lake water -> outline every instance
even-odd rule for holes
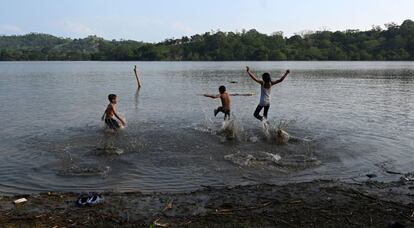
[[[184,192],[207,186],[231,186],[240,184],[301,182],[316,179],[336,179],[347,181],[365,180],[368,173],[376,173],[378,180],[387,181],[398,179],[398,175],[389,174],[385,171],[412,172],[414,159],[414,62],[0,62],[1,127],[0,132],[0,192],[4,194],[50,191],[103,191]],[[204,93],[217,94],[219,85],[225,85],[230,93],[260,93],[260,87],[245,74],[244,69],[247,64],[258,74],[269,71],[275,80],[288,68],[292,72],[285,81],[272,89],[272,102],[269,114],[270,127],[267,131],[261,122],[252,117],[260,95],[232,97],[232,120],[223,124],[223,114],[214,117],[213,111],[221,101],[199,96]],[[119,95],[118,111],[127,119],[127,128],[116,133],[106,130],[100,118],[108,103],[107,96],[110,92]],[[289,133],[292,139],[285,145],[277,144],[272,134],[280,128]],[[142,69],[143,88],[138,92],[132,70],[134,63]]]

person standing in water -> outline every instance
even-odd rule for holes
[[[121,123],[123,127],[124,125],[125,127],[125,123],[123,119],[119,117],[116,111],[116,106],[118,99],[117,100],[117,95],[113,94],[109,94],[108,97],[109,103],[101,119],[103,120],[101,121],[105,121],[106,125],[111,129],[117,130],[117,129],[121,128],[117,120],[114,119],[115,116]]]
[[[271,80],[270,74],[266,72],[262,76],[262,80],[258,79],[256,75],[250,71],[250,69],[247,65],[246,70],[248,74],[253,80],[261,85],[261,92],[259,105],[257,107],[254,113],[254,117],[260,120],[260,121],[267,120],[267,116],[269,108],[270,108],[271,96],[271,87],[276,84],[281,83],[287,76],[290,72],[288,69],[283,76],[279,79],[274,81]],[[263,116],[259,115],[262,109],[264,109],[263,114]]]
[[[224,120],[230,119],[230,109],[231,103],[230,96],[226,91],[226,87],[224,86],[220,86],[219,89],[219,94],[216,95],[212,95],[204,94],[205,97],[209,97],[215,99],[220,98],[221,100],[222,106],[221,106],[214,110],[214,114],[215,116],[219,113],[217,112],[223,112],[224,114]]]

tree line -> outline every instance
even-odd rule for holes
[[[234,61],[239,60],[272,61],[295,60],[414,60],[414,21],[406,20],[400,25],[393,23],[386,24],[384,30],[379,26],[373,26],[372,30],[364,31],[355,30],[337,31],[326,31],[306,32],[288,37],[283,36],[283,32],[276,32],[270,35],[260,33],[254,29],[240,32],[225,32],[217,31],[194,35],[190,37],[185,36],[178,39],[169,39],[156,43],[147,43],[129,40],[108,40],[95,36],[91,36],[81,39],[61,38],[46,34],[31,33],[26,35],[16,36],[0,36],[0,60],[4,61],[21,60],[96,60],[105,61],[109,60],[122,61],[140,60],[145,61]]]

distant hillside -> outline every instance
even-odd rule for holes
[[[377,26],[368,31],[349,30],[332,32],[328,31],[317,31],[286,37],[280,32],[270,35],[262,34],[254,30],[244,31],[239,33],[227,32],[211,32],[178,39],[168,39],[159,43],[146,43],[134,41],[109,41],[95,36],[79,39],[60,38],[50,35],[33,33],[21,36],[0,36],[0,60],[145,60],[190,60],[197,61],[201,60],[214,61],[253,60],[414,60],[414,21],[406,20],[400,25],[392,24],[386,24],[386,29],[384,30]]]
[[[143,45],[143,42],[131,41],[111,41],[105,40],[96,36],[92,36],[82,39],[59,38],[51,35],[45,34],[32,33],[22,36],[0,36],[0,60],[131,60],[135,55],[129,51],[131,50],[135,50]]]

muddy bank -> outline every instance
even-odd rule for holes
[[[139,227],[159,226],[172,227],[270,227],[274,226],[281,227],[387,227],[391,221],[399,222],[407,227],[414,227],[414,209],[413,198],[411,194],[414,184],[409,181],[403,181],[387,183],[370,181],[359,184],[350,184],[333,181],[317,181],[305,183],[290,184],[281,186],[267,185],[240,186],[229,188],[222,188],[206,187],[201,190],[189,193],[169,194],[118,193],[110,192],[104,193],[105,200],[103,204],[89,207],[79,207],[74,204],[78,194],[73,193],[59,193],[18,196],[4,196],[0,198],[0,227]],[[20,197],[26,197],[28,202],[16,205],[11,202]]]

